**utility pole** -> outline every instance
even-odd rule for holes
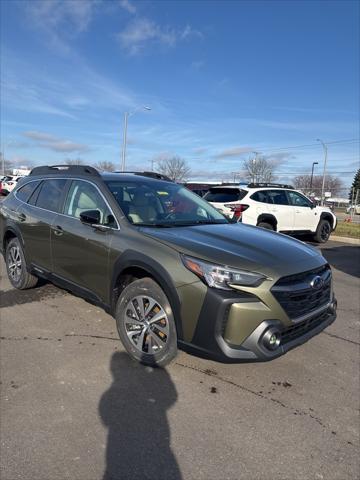
[[[328,151],[327,146],[321,139],[317,139],[317,141],[318,141],[322,144],[324,152],[324,160],[323,177],[322,181],[321,198],[321,206],[325,205],[324,204],[324,195],[325,183],[326,173],[327,161],[327,157]]]
[[[313,162],[312,165],[312,170],[310,184],[310,196],[312,192],[313,177],[314,173],[314,166],[319,164],[317,163],[319,162]]]

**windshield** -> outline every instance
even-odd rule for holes
[[[208,193],[204,197],[207,201],[212,202],[226,203],[240,200],[246,196],[247,191],[236,188],[213,188],[215,189],[210,189]]]
[[[228,223],[225,217],[213,207],[201,198],[187,189],[175,183],[168,183],[161,181],[114,181],[106,181],[110,190],[126,217],[132,224],[140,226],[165,227],[219,223]]]

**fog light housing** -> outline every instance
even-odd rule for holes
[[[273,351],[280,347],[281,339],[281,332],[276,328],[269,328],[265,333],[262,338],[262,343],[264,347],[271,351]]]

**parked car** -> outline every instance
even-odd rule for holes
[[[349,205],[346,209],[346,213],[351,214],[352,212],[358,215],[360,215],[360,204],[356,204],[358,205]]]
[[[0,205],[0,247],[5,259],[7,271],[12,286],[21,290],[34,287],[39,278],[45,278],[101,306],[115,317],[119,335],[128,353],[134,358],[148,365],[166,365],[175,357],[178,345],[222,361],[262,361],[274,359],[308,340],[332,323],[336,317],[336,300],[333,293],[331,268],[318,251],[297,240],[263,229],[231,222],[207,202],[184,187],[153,173],[100,173],[92,167],[82,166],[46,167],[36,167]]]
[[[9,178],[11,179],[7,179],[1,182],[2,184],[2,189],[1,187],[2,194],[7,195],[14,189],[19,181],[23,178],[25,177],[21,176],[13,176]]]
[[[236,186],[237,185],[213,187],[203,198],[224,214],[236,221],[283,233],[296,234],[312,234],[316,242],[323,243],[329,239],[331,232],[335,230],[337,223],[336,215],[328,208],[317,206],[303,194],[288,185],[265,183]]]

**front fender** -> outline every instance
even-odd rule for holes
[[[158,283],[165,293],[173,311],[179,340],[183,339],[183,331],[180,310],[180,301],[178,293],[173,281],[167,270],[162,265],[152,258],[146,255],[133,250],[126,250],[118,257],[113,266],[111,282],[111,312],[114,316],[116,305],[116,285],[118,277],[128,268],[140,268],[145,271]]]

